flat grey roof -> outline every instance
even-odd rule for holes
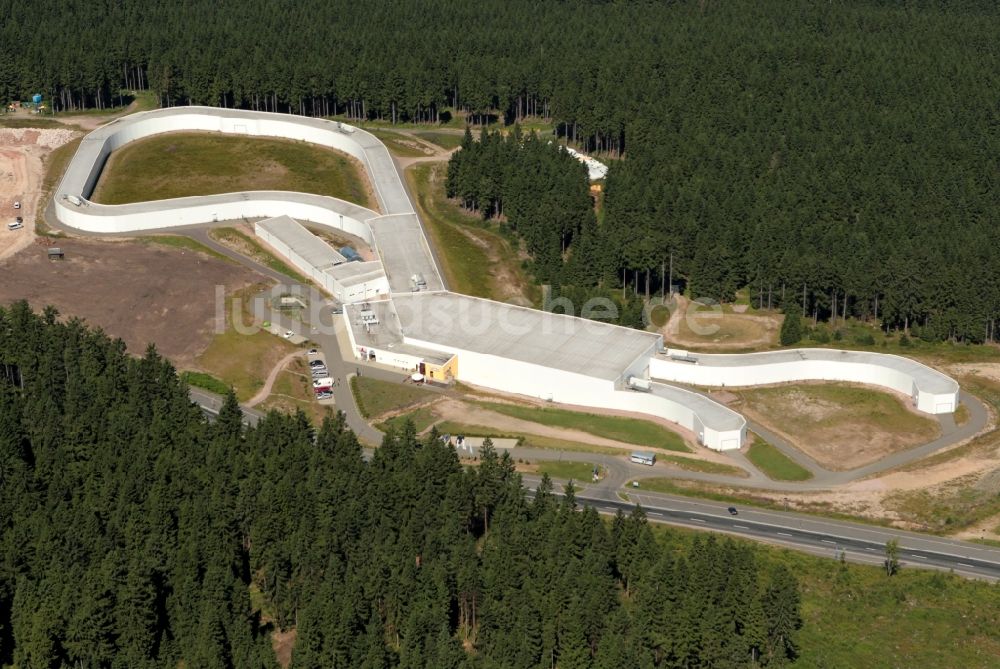
[[[411,355],[435,364],[444,364],[454,356],[405,343],[400,328],[400,324],[392,303],[386,300],[372,302],[352,303],[344,306],[345,314],[357,345],[387,351],[391,351]],[[361,312],[367,310],[373,312],[379,321],[377,325],[364,326],[359,317]]]
[[[434,262],[419,222],[415,214],[380,217],[369,221],[376,247],[386,269],[391,293],[411,293],[411,277],[415,274],[421,274],[426,282],[426,291],[443,291],[443,284]]]
[[[860,351],[819,348],[799,348],[744,354],[715,354],[687,353],[690,357],[696,359],[698,365],[710,367],[742,367],[787,362],[807,361],[811,360],[820,361],[848,362],[869,364],[895,370],[912,377],[917,386],[921,391],[933,393],[953,393],[959,390],[958,383],[946,375],[921,363],[901,356]]]
[[[359,262],[347,262],[325,269],[323,272],[333,277],[339,283],[345,286],[349,286],[379,277],[384,275],[381,262],[377,261]]]
[[[255,224],[289,246],[289,248],[301,257],[312,266],[319,269],[347,262],[345,258],[328,244],[289,216],[284,215],[261,221]]]
[[[610,380],[617,380],[627,368],[643,355],[651,352],[662,339],[659,335],[589,320],[556,314],[448,292],[420,293],[393,296],[403,334],[407,337],[438,345],[506,358]]]

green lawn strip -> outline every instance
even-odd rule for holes
[[[537,461],[537,470],[538,474],[547,474],[551,477],[556,479],[571,480],[585,482],[590,482],[593,476],[594,464],[576,461]]]
[[[106,204],[121,204],[142,201],[253,190],[276,190],[312,193],[336,197],[371,208],[371,200],[362,166],[345,154],[303,142],[276,138],[234,137],[213,133],[184,132],[159,135],[135,141],[113,152],[90,199]]]
[[[737,466],[685,457],[672,455],[658,455],[657,460],[672,463],[682,470],[746,478],[750,475],[742,468]]]
[[[407,421],[411,421],[414,425],[415,430],[419,434],[432,425],[438,419],[430,408],[426,407],[422,407],[413,411],[398,415],[381,422],[375,425],[376,428],[384,432],[390,429],[400,430]]]
[[[352,392],[362,414],[366,417],[378,417],[388,412],[406,408],[432,399],[434,395],[425,389],[401,383],[390,382],[363,376],[359,377],[355,376],[351,380]]]
[[[236,263],[236,261],[214,249],[192,238],[181,235],[151,235],[137,238],[142,242],[156,244],[203,253],[218,259],[231,263]]]
[[[402,157],[428,157],[434,155],[429,151],[427,151],[420,147],[418,142],[402,134],[387,129],[370,127],[365,129],[385,144],[389,151],[395,155]]]
[[[224,395],[228,393],[230,386],[224,382],[208,373],[195,371],[185,371],[180,373],[182,379],[190,386],[200,388],[220,395]]]
[[[679,452],[692,452],[680,436],[664,427],[653,422],[629,417],[602,415],[549,407],[536,407],[490,402],[476,402],[482,407],[508,416],[549,426],[583,431],[596,436],[639,446],[655,448]]]
[[[438,252],[449,287],[456,292],[479,297],[494,298],[489,274],[483,270],[491,264],[487,252],[459,230],[459,226],[468,225],[473,217],[463,213],[444,197],[443,184],[430,182],[435,165],[414,165],[406,171],[406,177],[411,190],[415,195],[432,244]],[[444,178],[439,171],[438,178]]]
[[[812,478],[812,473],[807,469],[792,460],[773,445],[763,440],[758,435],[754,435],[754,440],[748,451],[747,456],[750,461],[767,476],[773,480],[786,481],[804,481]]]
[[[244,253],[254,260],[274,270],[287,276],[300,283],[309,284],[310,280],[272,253],[266,249],[253,238],[234,228],[222,227],[209,230],[209,235],[215,240],[233,247],[239,252]]]
[[[447,150],[460,146],[463,138],[463,134],[429,131],[413,131],[412,134],[426,141],[430,142]]]

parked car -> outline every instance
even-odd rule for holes
[[[333,399],[333,393],[329,391],[321,391],[316,394],[317,399],[322,400]]]
[[[294,332],[290,330],[286,330],[284,333],[284,338],[289,339],[294,336]]]
[[[323,378],[329,376],[329,371],[323,367],[322,369],[317,369],[312,372],[312,378],[316,379],[317,378]]]
[[[8,224],[8,230],[18,230],[23,228],[23,223],[20,218]]]
[[[309,364],[312,367],[323,367],[325,366],[325,362],[321,359],[317,359],[310,361]]]
[[[21,204],[20,201],[14,201],[13,206],[14,209],[19,209],[21,208]]]
[[[311,348],[307,351],[308,355],[318,355],[319,353],[318,349],[314,348]]]

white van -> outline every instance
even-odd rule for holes
[[[18,219],[8,224],[8,230],[18,230],[24,228],[22,220],[19,217]]]

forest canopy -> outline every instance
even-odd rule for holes
[[[728,300],[747,287],[755,304],[780,305],[795,301],[809,317],[854,316],[905,329],[917,324],[927,339],[993,340],[1000,299],[1000,251],[993,229],[1000,216],[1000,5],[989,0],[934,2],[763,0],[651,2],[565,2],[436,0],[360,3],[341,0],[213,0],[90,2],[79,0],[0,1],[0,98],[22,98],[41,91],[60,109],[116,105],[120,89],[151,89],[164,105],[199,104],[405,122],[436,122],[447,108],[468,112],[471,123],[545,117],[568,142],[612,159],[602,231],[600,260],[562,276],[549,254],[538,262],[540,280],[561,284],[629,285],[639,292],[663,284],[662,269],[672,255],[678,281],[694,296]],[[555,235],[567,241],[563,262],[569,262],[586,219],[567,232],[563,218],[554,215]]]
[[[24,302],[0,311],[0,664],[30,669],[57,667],[125,667],[276,668],[269,635],[274,629],[295,630],[291,667],[325,669],[558,667],[562,669],[780,666],[798,655],[797,630],[802,626],[797,579],[779,563],[766,569],[758,565],[755,547],[709,537],[687,542],[672,534],[655,537],[641,509],[606,522],[590,507],[578,506],[571,488],[558,498],[547,478],[529,498],[509,456],[484,447],[477,467],[462,467],[453,447],[436,438],[416,439],[412,424],[388,436],[369,459],[341,420],[329,419],[316,431],[303,416],[272,413],[248,430],[232,393],[214,423],[192,404],[174,369],[150,347],[140,359],[127,356],[123,344],[74,320],[60,322],[54,309],[35,315]]]

